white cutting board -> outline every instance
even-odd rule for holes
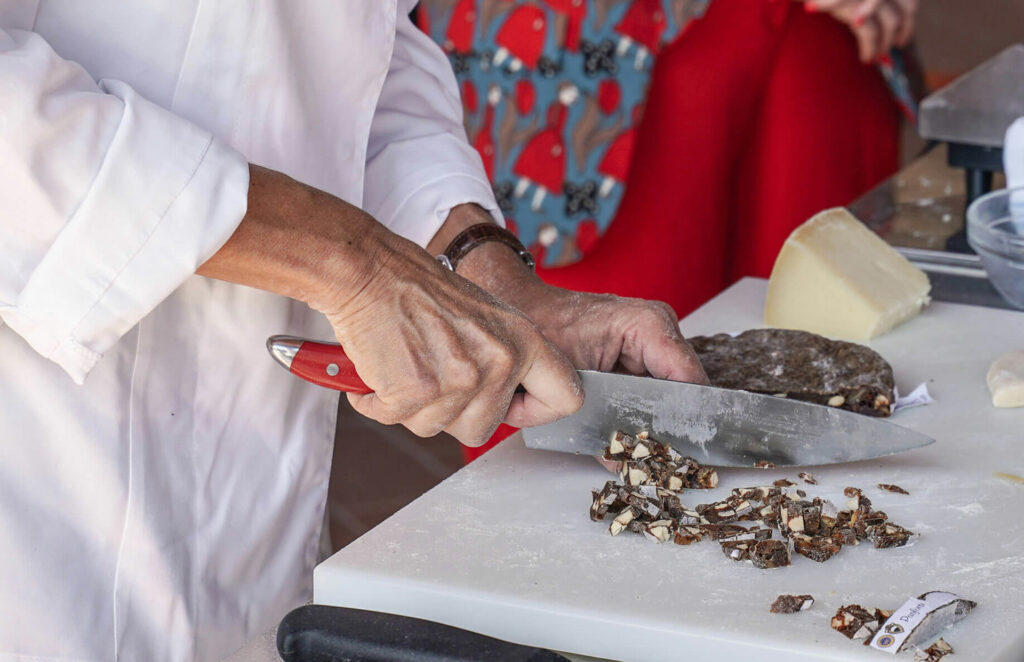
[[[1024,476],[1024,409],[993,409],[984,380],[989,362],[1002,352],[1024,348],[1024,313],[934,302],[921,316],[871,343],[893,366],[902,392],[926,380],[936,403],[898,413],[892,421],[934,436],[936,444],[889,458],[811,470],[821,483],[806,490],[843,504],[842,488],[857,485],[892,520],[923,534],[913,547],[877,551],[865,542],[820,565],[797,555],[791,567],[763,571],[725,559],[717,543],[705,542],[687,547],[653,543],[637,535],[608,536],[606,524],[589,521],[590,490],[599,488],[610,476],[590,458],[525,449],[518,434],[456,474],[320,565],[315,571],[315,601],[424,618],[526,644],[617,660],[878,660],[886,657],[830,630],[829,619],[840,605],[850,603],[892,609],[909,597],[931,590],[951,591],[980,603],[973,614],[945,634],[960,660],[1024,661],[1024,486],[993,476],[998,471]],[[760,327],[766,282],[747,278],[682,321],[687,336]],[[797,471],[725,468],[717,491],[687,491],[682,500],[690,506],[716,499],[734,487],[766,484]],[[809,611],[793,615],[769,614],[768,606],[779,593],[811,593],[817,601]],[[879,482],[900,484],[911,496],[883,493],[875,487]]]

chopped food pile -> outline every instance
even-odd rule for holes
[[[792,595],[784,594],[778,596],[770,607],[770,612],[775,613],[790,614],[809,609],[815,601],[811,595]]]
[[[685,489],[709,489],[718,486],[717,472],[652,439],[644,431],[635,436],[619,431],[614,434],[604,456],[608,460],[621,462],[619,475],[621,482],[609,481],[594,494],[589,516],[596,522],[610,517],[609,532],[614,536],[628,530],[658,543],[671,541],[680,545],[688,545],[708,539],[719,543],[725,556],[736,561],[748,562],[759,568],[790,566],[793,552],[817,562],[827,561],[844,547],[870,540],[876,548],[901,547],[913,542],[916,534],[888,520],[886,513],[873,510],[871,502],[858,488],[847,487],[844,493],[848,500],[843,511],[826,499],[815,497],[809,500],[804,490],[791,488],[796,483],[783,479],[770,486],[735,488],[725,500],[689,508],[680,501],[680,493]]]

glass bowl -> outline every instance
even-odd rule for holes
[[[1009,303],[1017,308],[1024,310],[1024,187],[1005,189],[992,192],[977,199],[967,208],[967,235],[969,243],[979,256],[992,284]]]

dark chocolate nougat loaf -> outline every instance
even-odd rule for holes
[[[875,351],[863,345],[830,339],[803,331],[779,329],[754,329],[733,337],[726,333],[687,339],[700,359],[712,385],[786,397],[840,408],[872,416],[889,416],[894,399],[894,380],[891,366]]]

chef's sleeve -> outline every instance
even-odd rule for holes
[[[0,319],[42,355],[57,363],[79,384],[102,354],[193,273],[229,239],[247,209],[248,167],[246,159],[205,131],[139,96],[130,86],[114,80],[95,81],[80,65],[60,58],[38,33],[0,29]]]
[[[450,64],[438,46],[415,26],[404,11],[404,3],[400,2],[393,56],[378,101],[370,132],[364,190],[364,208],[393,231],[421,245],[426,245],[443,223],[451,208],[462,203],[476,203],[489,211],[498,223],[505,224],[478,153],[469,145],[462,122],[462,107],[457,84]]]

